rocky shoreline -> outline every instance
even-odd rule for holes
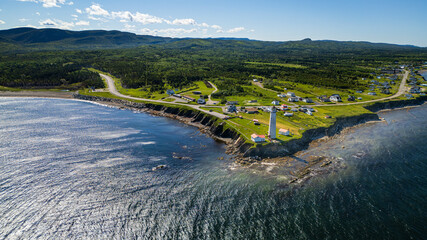
[[[218,141],[226,143],[226,153],[233,156],[234,163],[240,166],[270,172],[275,168],[284,167],[289,170],[289,184],[296,183],[302,183],[316,175],[328,173],[344,167],[339,159],[329,159],[323,156],[309,156],[307,162],[295,161],[301,152],[309,147],[334,137],[339,137],[340,133],[346,132],[363,123],[382,121],[376,113],[383,110],[400,108],[421,105],[427,100],[426,96],[420,97],[416,99],[392,101],[372,104],[366,108],[374,113],[350,117],[340,118],[330,127],[322,127],[305,131],[300,139],[292,140],[283,144],[277,143],[272,143],[265,145],[257,145],[253,148],[253,144],[246,143],[244,138],[235,131],[227,127],[226,123],[215,117],[193,109],[149,103],[140,103],[119,99],[108,98],[83,95],[76,93],[72,94],[68,93],[63,95],[61,93],[54,96],[46,95],[44,97],[63,98],[72,98],[85,101],[95,102],[103,105],[140,112],[145,112],[157,116],[166,117],[177,120],[189,125],[197,127],[200,131]],[[42,92],[36,95],[24,94],[15,95],[13,92],[9,94],[0,94],[0,96],[17,97],[43,97]]]
[[[252,147],[253,145],[248,143],[235,131],[225,127],[225,123],[211,116],[193,109],[183,109],[176,107],[170,107],[148,103],[137,103],[119,99],[114,99],[75,94],[74,97],[81,100],[92,101],[107,105],[170,118],[175,119],[189,125],[199,128],[202,133],[206,134],[214,139],[225,143],[227,148],[226,153],[233,155],[234,164],[253,170],[260,170],[266,173],[272,173],[275,169],[286,168],[289,172],[287,180],[288,184],[302,184],[314,176],[328,173],[345,167],[340,159],[330,159],[323,156],[310,156],[306,162],[296,161],[301,152],[309,147],[339,136],[355,127],[359,127],[363,123],[373,123],[382,121],[376,113],[382,110],[401,108],[409,106],[414,106],[423,104],[427,98],[421,98],[409,100],[403,100],[374,104],[366,108],[374,112],[374,113],[342,118],[337,118],[337,121],[331,126],[307,130],[300,139],[292,140],[284,144],[269,144],[261,146]]]

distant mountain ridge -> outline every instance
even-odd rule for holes
[[[166,44],[166,47],[176,48],[213,47],[224,47],[265,48],[274,47],[280,49],[319,49],[327,51],[332,50],[336,51],[350,49],[381,49],[385,50],[406,49],[427,49],[409,45],[401,45],[381,43],[324,40],[318,41],[313,41],[309,38],[299,41],[288,41],[278,42],[253,40],[246,38],[178,38],[162,37],[146,35],[138,35],[133,33],[117,31],[97,30],[75,31],[56,29],[52,28],[40,29],[24,27],[5,30],[0,30],[0,51],[25,51],[48,50],[108,49],[117,48],[127,48],[148,45],[161,45]]]

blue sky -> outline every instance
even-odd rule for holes
[[[76,0],[0,0],[0,29],[7,29],[22,26],[28,26],[40,28],[49,27],[74,30],[98,29],[127,31],[142,34],[177,37],[243,37],[260,40],[280,41],[295,40],[310,38],[314,40],[322,40],[326,39],[380,42],[403,44],[409,44],[427,47],[427,0],[409,0],[405,1],[385,0],[360,0],[356,1],[342,0],[256,0],[149,0],[96,0],[92,1]]]

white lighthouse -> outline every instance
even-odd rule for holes
[[[275,139],[276,137],[276,108],[274,107],[272,107],[270,115],[269,129],[268,134],[271,139]]]

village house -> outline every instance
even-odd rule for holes
[[[287,97],[287,95],[283,93],[284,94],[278,94],[277,97],[283,98]]]
[[[381,91],[383,92],[381,93],[386,94],[391,94],[391,93],[389,89],[385,89]]]
[[[270,103],[273,105],[280,105],[280,102],[277,100],[275,100]]]
[[[288,102],[298,102],[299,100],[299,98],[295,97],[290,97],[289,99],[288,97]]]
[[[302,101],[306,103],[313,103],[314,101],[310,98],[303,98]]]
[[[323,95],[317,98],[322,102],[330,102],[330,99],[325,95]]]
[[[248,103],[257,103],[257,100],[249,100]]]
[[[279,134],[286,136],[289,136],[290,135],[290,131],[285,129],[279,129]]]
[[[251,135],[251,140],[256,143],[263,142],[265,142],[265,136],[263,135],[258,135],[254,133],[254,134]]]
[[[342,102],[342,100],[339,94],[333,94],[329,99],[331,100],[329,101],[338,102]]]
[[[288,110],[288,106],[284,104],[282,104],[280,108],[282,111]]]
[[[289,117],[293,116],[293,113],[289,112],[287,112],[283,114],[285,115],[283,116]]]
[[[421,88],[417,86],[413,87],[411,87],[409,91],[409,93],[415,94],[419,94],[421,92]]]
[[[205,99],[201,98],[200,97],[197,101],[198,104],[205,104],[206,103]]]
[[[355,97],[350,95],[349,95],[347,99],[349,101],[355,101]]]
[[[201,95],[202,94],[201,91],[193,91],[192,93],[196,95]]]
[[[191,102],[193,102],[197,100],[189,96],[185,95],[183,96],[182,97],[182,98],[187,100]]]
[[[369,92],[368,95],[375,96],[377,95],[376,92]]]
[[[253,119],[254,126],[255,125],[260,125],[259,121],[257,119]]]
[[[246,113],[251,114],[259,113],[257,108],[246,108],[245,111],[246,109]]]
[[[289,97],[296,97],[295,93],[291,92],[288,92],[286,95]]]
[[[169,95],[173,95],[175,93],[174,90],[169,89],[165,92]]]
[[[232,113],[237,112],[237,107],[235,105],[231,105],[226,108],[227,112]]]

